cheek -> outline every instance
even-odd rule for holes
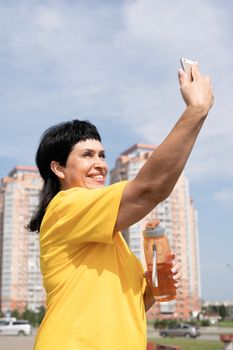
[[[108,167],[107,163],[105,163],[105,168],[107,174],[108,172]]]

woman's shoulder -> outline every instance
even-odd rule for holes
[[[112,184],[111,184],[101,188],[91,189],[80,187],[76,187],[66,190],[59,191],[49,204],[46,211],[52,212],[57,209],[64,206],[68,205],[69,206],[73,203],[77,204],[77,200],[80,204],[80,200],[84,204],[89,202],[93,200],[95,201],[99,198],[103,198],[110,193],[114,194],[115,191],[117,193],[122,191],[126,185],[127,181],[122,181]]]
[[[86,189],[84,189],[79,187],[76,187],[66,190],[59,191],[52,199],[49,204],[46,210],[53,210],[62,202],[67,198],[78,192],[81,192]]]

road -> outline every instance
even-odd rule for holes
[[[28,350],[33,350],[34,337],[36,337],[34,335],[30,336],[5,336],[1,335],[0,338],[0,349],[3,350],[13,350],[17,349]],[[221,328],[210,327],[206,328],[202,328],[200,329],[201,333],[201,339],[218,340],[219,340],[219,334],[222,333],[233,333],[233,328]],[[159,337],[158,333],[159,332],[154,330],[152,327],[148,328],[148,335],[150,339]]]
[[[0,338],[0,349],[3,350],[13,350],[17,349],[28,350],[33,350],[34,336],[5,336],[1,335]]]
[[[219,340],[220,338],[220,334],[233,334],[233,328],[215,327],[201,327],[200,330],[201,336],[200,334],[200,339],[213,340]],[[148,327],[147,332],[148,337],[151,339],[159,338],[159,334],[158,330],[153,329],[152,327]]]

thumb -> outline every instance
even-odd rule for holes
[[[193,79],[194,80],[195,80],[201,77],[201,74],[199,69],[198,64],[193,64],[191,67],[191,72]]]
[[[180,68],[178,71],[178,77],[180,85],[180,86],[187,85],[185,84],[189,83],[189,81],[187,75],[184,71],[184,70]]]
[[[149,276],[148,271],[145,271],[143,275],[147,282],[148,283],[150,284],[150,280]]]

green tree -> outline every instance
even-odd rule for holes
[[[38,308],[37,317],[37,323],[39,326],[42,321],[44,317],[45,313],[45,309],[43,305]]]
[[[155,330],[157,328],[173,327],[180,321],[178,320],[155,320],[154,325]]]
[[[203,319],[205,320],[201,320],[201,325],[202,327],[206,327],[210,326],[210,320],[208,319]]]
[[[224,320],[227,314],[227,312],[226,308],[223,304],[219,306],[219,314],[223,320]]]
[[[15,317],[17,319],[23,318],[22,317],[20,313],[17,309],[13,309],[15,310],[11,311],[11,317]]]
[[[33,326],[36,326],[37,324],[37,315],[35,311],[29,309],[25,309],[25,310],[22,314],[22,318],[29,321]]]

